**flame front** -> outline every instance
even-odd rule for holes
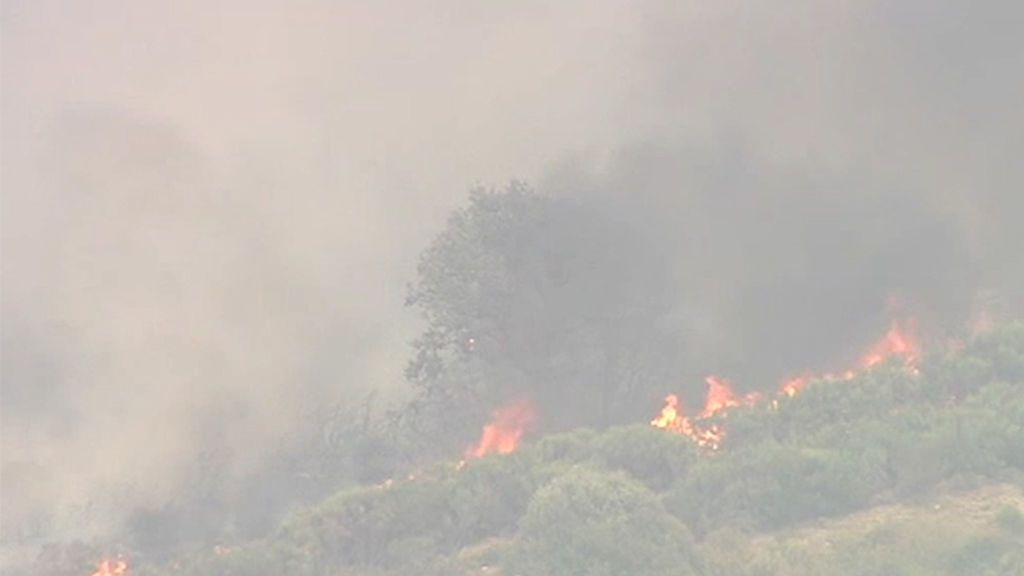
[[[97,570],[91,576],[128,576],[129,572],[128,562],[121,556],[113,559],[105,559],[99,562],[97,566]]]
[[[922,350],[916,329],[916,324],[912,319],[902,321],[894,321],[882,339],[877,342],[860,358],[857,369],[850,369],[838,374],[828,373],[817,375],[808,373],[788,380],[780,386],[780,393],[788,397],[792,397],[798,394],[813,380],[851,380],[855,378],[859,370],[866,370],[879,365],[894,358],[901,358],[905,367],[913,373],[917,374],[917,366],[922,354]]]
[[[692,422],[683,412],[681,399],[674,394],[667,395],[661,414],[651,421],[651,425],[687,436],[700,446],[714,451],[720,448],[726,435],[721,419],[727,416],[730,409],[743,405],[754,405],[762,399],[757,392],[740,397],[733,389],[729,381],[712,374],[705,379],[708,388],[704,408]],[[858,370],[849,370],[839,373],[827,373],[819,375],[808,373],[787,380],[779,388],[779,397],[794,397],[805,389],[812,381],[819,380],[833,381],[838,380],[852,380],[860,370],[866,370],[894,358],[901,358],[905,367],[914,374],[918,372],[917,365],[921,357],[921,346],[916,331],[916,325],[912,320],[904,321],[894,321],[884,336],[863,355],[858,363]],[[773,406],[778,407],[780,401],[777,397],[771,401]]]
[[[523,400],[509,404],[495,411],[490,423],[483,428],[480,439],[476,444],[467,449],[465,453],[465,458],[479,458],[492,453],[503,454],[514,452],[518,447],[524,434],[536,422],[536,409],[531,402]]]

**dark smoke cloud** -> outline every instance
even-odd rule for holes
[[[809,2],[780,6],[764,3],[711,7],[665,3],[647,13],[641,52],[645,70],[644,113],[659,126],[622,151],[600,161],[572,160],[549,173],[548,187],[566,194],[597,193],[616,215],[627,215],[655,249],[672,252],[680,296],[680,316],[689,319],[687,355],[695,390],[702,372],[724,372],[751,387],[769,387],[792,371],[841,367],[885,330],[891,318],[917,317],[925,332],[939,338],[961,330],[985,310],[997,314],[1021,314],[1023,265],[1015,247],[1024,242],[1018,227],[1024,166],[1013,158],[1024,124],[1024,78],[1007,71],[1024,66],[1024,45],[1016,31],[1024,21],[1024,9],[1010,2],[869,4],[825,5]]]
[[[982,264],[969,255],[969,241],[955,221],[914,193],[884,188],[870,178],[817,175],[813,167],[781,166],[739,149],[704,150],[651,146],[630,151],[613,161],[605,178],[576,178],[562,170],[548,185],[562,194],[591,194],[643,238],[646,252],[659,254],[661,265],[669,268],[677,299],[675,314],[686,327],[685,346],[676,353],[687,356],[689,387],[701,389],[702,373],[720,373],[737,379],[746,388],[767,388],[805,369],[833,369],[845,366],[886,331],[892,319],[917,318],[927,333],[950,335],[966,327],[975,311],[975,296],[981,288],[978,271]]]
[[[26,2],[15,0],[3,5],[3,380],[2,431],[4,537],[102,532],[139,507],[158,508],[190,487],[211,451],[223,458],[223,477],[250,477],[281,444],[311,436],[309,415],[327,405],[361,403],[371,389],[383,391],[378,406],[403,395],[402,370],[418,321],[401,306],[417,253],[472,184],[534,174],[561,151],[609,145],[624,123],[593,121],[613,115],[620,97],[581,99],[611,84],[628,61],[594,49],[618,41],[613,24],[627,8],[610,6],[581,16],[572,6],[446,4],[299,2]]]

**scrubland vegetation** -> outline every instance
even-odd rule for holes
[[[99,558],[123,553],[133,576],[368,576],[482,574],[561,576],[963,575],[1018,576],[1024,566],[1024,324],[1009,322],[977,325],[972,333],[934,330],[919,336],[914,320],[895,321],[880,342],[864,326],[834,337],[836,343],[856,341],[860,360],[846,354],[841,372],[775,372],[733,388],[725,378],[708,376],[704,410],[692,405],[700,342],[683,336],[675,295],[688,280],[668,273],[674,255],[657,250],[658,236],[614,214],[601,200],[544,196],[517,182],[500,191],[476,190],[423,253],[407,301],[426,321],[405,372],[411,395],[382,412],[373,408],[373,398],[314,416],[305,436],[285,447],[241,486],[224,483],[216,458],[178,496],[161,507],[137,509],[107,541],[46,546],[33,569],[53,576],[87,575]],[[797,350],[812,337],[789,332],[773,310],[752,333],[775,330],[769,350]],[[749,352],[759,366],[772,366],[771,354]]]
[[[685,575],[750,576],[774,574],[897,575],[935,574],[1013,576],[1024,572],[1024,326],[1013,323],[979,337],[963,349],[931,358],[914,374],[895,364],[882,365],[849,381],[816,381],[795,397],[729,411],[727,443],[715,452],[697,448],[690,439],[642,424],[597,430],[580,429],[533,439],[516,452],[467,462],[440,461],[379,484],[348,487],[322,502],[292,513],[271,536],[181,555],[139,573],[188,576],[460,574],[551,575]]]

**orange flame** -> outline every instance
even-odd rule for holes
[[[883,363],[893,358],[902,358],[905,367],[916,374],[918,370],[917,365],[922,355],[922,350],[916,329],[916,324],[912,319],[903,321],[894,321],[882,339],[875,343],[860,359],[858,363],[859,369],[865,370]],[[796,396],[813,380],[851,380],[857,376],[857,370],[850,369],[839,374],[829,373],[818,375],[808,373],[785,381],[780,388],[780,394],[790,397]]]
[[[97,566],[97,570],[91,576],[128,576],[129,572],[128,564],[123,557],[119,556],[117,558],[111,559],[105,559],[99,562]]]
[[[712,375],[705,378],[708,388],[704,409],[697,417],[697,422],[692,422],[683,411],[681,401],[677,395],[671,394],[666,397],[664,406],[659,416],[651,421],[652,426],[690,437],[698,446],[714,451],[718,450],[725,438],[725,430],[718,422],[707,423],[702,421],[714,417],[725,417],[728,413],[728,409],[746,404],[753,404],[761,397],[755,393],[741,397],[735,393],[728,380]]]
[[[480,439],[477,443],[466,450],[465,458],[479,458],[492,453],[505,454],[513,452],[517,449],[524,434],[536,422],[536,409],[531,402],[524,400],[509,404],[495,411],[491,422],[483,428]]]
[[[810,381],[811,377],[807,375],[799,376],[788,380],[780,387],[780,392],[786,396],[793,397],[799,393],[807,386]]]
[[[708,388],[704,411],[698,416],[701,418],[707,418],[720,413],[724,413],[727,409],[741,405],[741,401],[737,395],[733,390],[729,381],[719,377],[712,375],[705,378]]]
[[[921,357],[921,347],[916,332],[916,324],[912,321],[899,322],[894,320],[885,336],[868,351],[861,359],[860,364],[861,368],[870,368],[895,357],[903,358],[905,365],[910,368],[914,368]]]
[[[665,404],[659,416],[651,421],[651,425],[687,436],[700,446],[714,451],[719,450],[727,434],[719,419],[708,422],[704,421],[714,417],[722,418],[727,416],[730,409],[743,405],[754,405],[763,398],[755,393],[738,396],[728,380],[712,375],[705,379],[708,387],[706,401],[703,410],[692,423],[683,412],[680,398],[672,393],[666,397]],[[911,321],[893,322],[884,337],[872,347],[859,361],[859,369],[867,369],[893,358],[902,358],[905,367],[917,374],[917,364],[921,356],[921,346],[917,336],[915,323]],[[779,396],[795,397],[814,380],[852,380],[858,373],[854,370],[847,370],[841,373],[826,373],[820,376],[808,373],[786,380],[779,389]],[[779,399],[772,399],[772,405],[778,407]]]
[[[651,425],[655,427],[687,435],[691,435],[692,431],[692,426],[689,420],[683,412],[679,398],[674,394],[669,394],[665,399],[665,404],[659,416],[652,420]]]

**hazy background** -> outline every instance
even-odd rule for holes
[[[872,334],[892,308],[912,308],[936,326],[959,326],[987,307],[1020,311],[1024,286],[1019,220],[1024,211],[1024,34],[1024,10],[1018,2],[729,2],[235,2],[5,1],[3,7],[3,255],[2,523],[6,535],[45,509],[71,534],[102,530],[131,504],[157,504],[187,484],[202,452],[216,446],[229,454],[229,477],[257,469],[266,446],[286,443],[319,405],[360,401],[372,389],[389,401],[403,397],[402,372],[419,320],[401,305],[418,254],[472,187],[522,178],[554,194],[591,194],[678,253],[693,356],[741,378],[755,371],[821,362]],[[781,324],[803,334],[785,345],[771,339]],[[819,330],[848,325],[831,342]]]

